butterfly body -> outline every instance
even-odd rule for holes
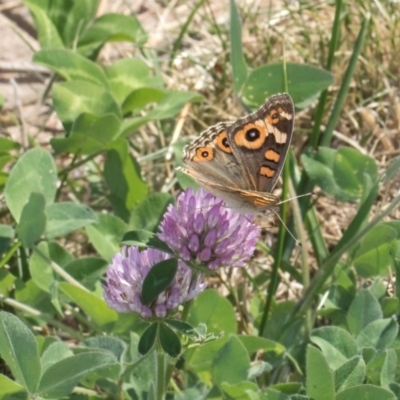
[[[242,213],[262,214],[279,203],[279,198],[271,193],[280,175],[292,137],[294,118],[294,107],[291,97],[287,94],[280,94],[269,97],[260,109],[234,122],[221,122],[201,133],[200,137],[184,148],[183,162],[186,167],[179,169],[195,179],[201,186],[226,202],[229,208],[233,208]]]

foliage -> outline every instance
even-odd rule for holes
[[[133,156],[139,128],[153,122],[161,130],[188,103],[198,103],[204,98],[196,92],[168,90],[145,46],[147,35],[136,17],[116,14],[95,17],[99,0],[59,2],[24,0],[34,19],[41,47],[33,60],[52,71],[51,104],[66,133],[49,141],[52,151],[36,145],[24,151],[12,139],[0,138],[0,187],[4,194],[7,208],[0,230],[0,298],[3,308],[0,314],[0,353],[8,369],[0,377],[0,399],[25,399],[29,398],[134,399],[161,398],[166,390],[170,399],[282,399],[349,400],[357,397],[385,400],[400,399],[398,325],[396,318],[399,312],[398,283],[390,296],[385,284],[392,271],[400,271],[400,222],[383,220],[400,202],[399,194],[385,210],[370,219],[381,185],[391,183],[400,164],[397,158],[383,175],[373,158],[349,147],[332,148],[332,135],[343,107],[361,50],[365,44],[370,16],[364,17],[331,111],[326,113],[328,89],[333,82],[331,70],[342,24],[343,3],[337,0],[326,69],[294,62],[271,63],[250,69],[242,44],[240,15],[234,0],[230,0],[230,59],[233,87],[247,108],[254,108],[275,92],[289,91],[299,111],[317,101],[308,149],[301,154],[302,171],[294,155],[287,158],[282,197],[287,198],[289,179],[299,195],[318,188],[340,204],[357,202],[357,211],[334,249],[327,246],[321,226],[317,222],[311,196],[302,198],[291,219],[284,202],[280,213],[291,231],[303,221],[319,269],[309,284],[305,266],[300,274],[294,267],[292,258],[294,242],[281,227],[274,251],[259,247],[275,257],[271,275],[247,276],[255,289],[249,312],[255,335],[243,327],[250,321],[237,321],[237,315],[243,315],[242,301],[234,287],[224,280],[229,293],[227,297],[210,288],[184,307],[182,320],[171,317],[146,321],[133,314],[119,313],[109,308],[103,298],[102,276],[122,243],[172,252],[156,235],[161,219],[174,197],[143,179],[139,161]],[[143,301],[149,305],[171,284],[177,270],[175,258],[158,263],[145,280]],[[101,65],[99,55],[105,43],[122,40],[133,44],[143,56],[118,60],[110,65]],[[278,299],[279,268],[290,273],[291,279],[303,282],[306,290],[297,302]],[[79,194],[82,186],[72,175],[84,166],[92,192],[107,200],[100,212],[94,197],[87,203]],[[84,257],[65,243],[83,234],[88,247]],[[186,187],[192,183],[180,175],[163,189]],[[183,141],[168,148],[178,164]],[[49,335],[33,334],[37,327],[53,329]],[[173,56],[190,22],[190,18],[175,45]],[[62,340],[63,334],[75,342],[73,346]],[[324,130],[321,125],[324,118],[328,119]],[[90,256],[92,248],[99,256]],[[162,388],[163,379],[170,386]],[[65,192],[72,193],[67,202]],[[268,285],[266,296],[261,292]]]

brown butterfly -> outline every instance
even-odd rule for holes
[[[282,170],[289,147],[291,142],[295,115],[293,101],[287,93],[270,96],[260,109],[234,122],[222,122],[215,125],[202,132],[200,137],[184,148],[183,162],[188,168],[177,168],[193,178],[208,191],[223,199],[229,207],[246,214],[262,214],[279,203],[279,198],[271,193],[274,188]]]

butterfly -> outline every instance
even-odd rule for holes
[[[200,185],[216,196],[224,200],[228,207],[245,214],[264,214],[279,203],[280,199],[271,193],[281,173],[292,138],[295,112],[293,102],[289,94],[284,93],[270,96],[258,110],[233,122],[221,122],[203,131],[197,139],[184,148],[183,162],[185,166],[177,169],[196,180]]]

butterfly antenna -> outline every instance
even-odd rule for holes
[[[276,204],[277,206],[293,200],[296,199],[304,197],[313,195],[315,193],[313,192],[308,192],[310,193],[303,194],[293,197],[289,198],[279,202],[279,203]]]
[[[276,215],[287,231],[296,243],[297,244],[300,246],[302,246],[301,242],[297,239],[289,229],[283,220],[280,216],[276,211],[272,209],[273,213]],[[300,195],[299,197],[301,197]],[[281,204],[280,202],[279,204]]]

